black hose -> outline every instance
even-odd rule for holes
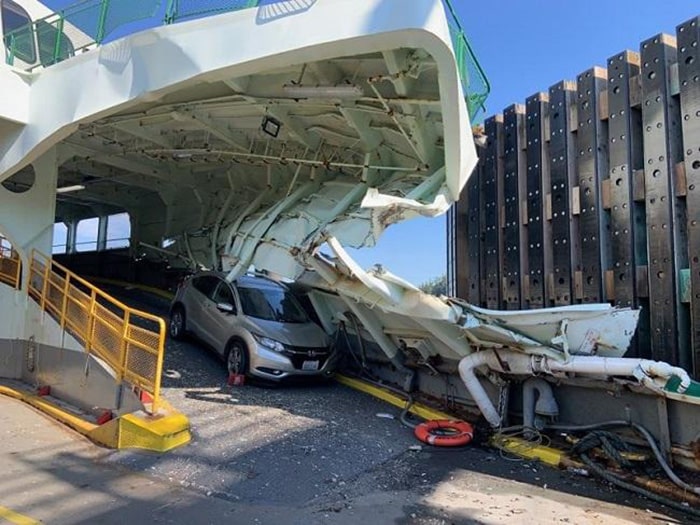
[[[339,324],[338,330],[336,332],[336,347],[339,339],[339,335],[342,330],[346,344],[347,344],[348,352],[352,357],[360,368],[360,370],[364,370],[366,368],[366,364],[358,358],[354,351],[350,342],[345,323],[341,321]]]
[[[593,462],[586,453],[582,453],[580,457],[587,466],[600,477],[619,487],[633,492],[643,496],[659,503],[678,510],[687,513],[700,517],[700,510],[690,507],[666,497],[653,492],[623,480],[617,476],[603,469]]]
[[[353,315],[348,315],[353,322],[361,352],[361,361],[353,350],[349,352],[360,367],[360,376],[366,381],[378,387],[386,389],[398,395],[406,398],[406,405],[400,414],[399,419],[402,425],[412,429],[416,428],[418,424],[410,421],[408,417],[411,408],[415,402],[412,395],[402,390],[383,383],[370,375],[365,362],[366,358],[366,352],[357,321]],[[347,345],[351,348],[351,345],[345,324],[341,322],[340,325],[343,331]]]
[[[409,394],[406,406],[400,415],[400,422],[405,426],[409,428],[415,429],[418,424],[410,421],[407,418],[411,407],[414,403],[413,397]]]
[[[346,314],[350,319],[352,321],[358,343],[360,349],[360,353],[362,361],[362,368],[366,368],[366,361],[367,359],[366,354],[366,350],[364,340],[361,335],[360,330],[359,324],[355,315],[348,311]],[[349,345],[349,339],[348,342]]]
[[[554,430],[577,432],[619,427],[631,427],[644,437],[649,444],[657,460],[671,481],[681,488],[700,496],[700,487],[693,486],[680,479],[671,468],[663,454],[658,447],[654,438],[646,428],[636,423],[623,420],[614,420],[588,425],[548,425],[547,428]]]
[[[630,462],[622,456],[622,452],[629,451],[630,447],[617,435],[600,429],[592,430],[573,447],[572,451],[579,456],[584,463],[596,474],[600,477],[619,487],[636,493],[662,504],[700,517],[700,510],[685,505],[666,497],[626,481],[616,474],[607,471],[599,466],[589,457],[588,452],[594,448],[601,447],[606,454],[623,466],[630,466]],[[664,469],[671,472],[675,478],[674,482],[679,481],[684,484],[670,469],[657,447],[652,435],[642,426],[631,422],[612,421],[599,424],[598,427],[608,427],[617,426],[621,423],[634,429],[646,438],[655,454],[657,459]],[[552,425],[550,429],[556,427],[560,430],[572,431],[573,427],[562,425]]]
[[[364,346],[364,342],[359,331],[359,328],[354,317],[349,316],[354,324],[358,341],[361,351],[361,356],[358,358],[354,351],[344,322],[339,323],[339,328],[336,334],[336,340],[341,330],[342,330],[350,354],[360,368],[360,372],[359,376],[365,381],[378,387],[386,389],[396,394],[406,398],[406,405],[399,417],[399,421],[405,426],[414,429],[417,425],[407,420],[407,416],[411,407],[414,403],[413,397],[405,392],[401,390],[385,384],[372,376],[367,368],[365,360],[366,360]]]
[[[628,468],[632,467],[632,462],[622,454],[632,451],[631,447],[618,435],[611,432],[600,430],[595,430],[590,432],[573,446],[572,453],[576,455],[581,456],[596,448],[601,449],[620,466]]]

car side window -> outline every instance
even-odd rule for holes
[[[218,287],[215,290],[212,296],[212,301],[218,304],[223,303],[231,305],[235,307],[235,303],[231,289],[227,282],[219,281]]]
[[[207,297],[211,297],[214,290],[219,281],[216,277],[210,276],[206,276],[195,277],[192,281],[192,286]]]

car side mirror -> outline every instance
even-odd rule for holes
[[[234,306],[228,303],[217,303],[216,308],[220,311],[224,313],[232,314],[236,312]]]

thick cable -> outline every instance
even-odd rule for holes
[[[590,425],[549,425],[546,427],[553,430],[578,432],[617,427],[629,427],[634,429],[645,438],[660,465],[671,481],[681,488],[700,496],[700,487],[694,486],[687,483],[680,479],[671,468],[663,454],[658,447],[654,438],[646,428],[636,423],[623,420],[613,420]]]
[[[590,459],[587,454],[584,453],[579,456],[587,466],[600,477],[621,488],[628,490],[667,506],[695,516],[700,516],[700,510],[683,504],[628,482],[609,472],[603,469]]]
[[[619,487],[633,492],[670,507],[700,517],[700,511],[671,499],[628,482],[598,466],[588,455],[586,450],[578,455],[592,471],[600,477]],[[587,425],[548,425],[547,429],[572,432],[593,431],[603,428],[626,427],[631,427],[640,432],[650,444],[659,463],[670,470],[666,461],[661,454],[651,434],[641,425],[622,420],[615,420]],[[537,430],[527,428],[522,425],[516,425],[501,429],[495,436],[505,436],[509,434],[514,437],[520,432]],[[674,477],[684,485],[691,487],[680,480],[672,471]],[[623,456],[617,454],[612,454],[615,458]],[[503,449],[499,447],[502,457]],[[686,490],[683,486],[679,485]]]

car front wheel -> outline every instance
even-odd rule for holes
[[[186,329],[186,318],[185,313],[183,308],[179,307],[172,312],[170,319],[169,328],[169,334],[172,339],[179,340],[183,340]]]
[[[226,364],[229,375],[243,375],[247,373],[248,359],[247,350],[244,344],[239,341],[232,341],[229,345],[226,352]]]

